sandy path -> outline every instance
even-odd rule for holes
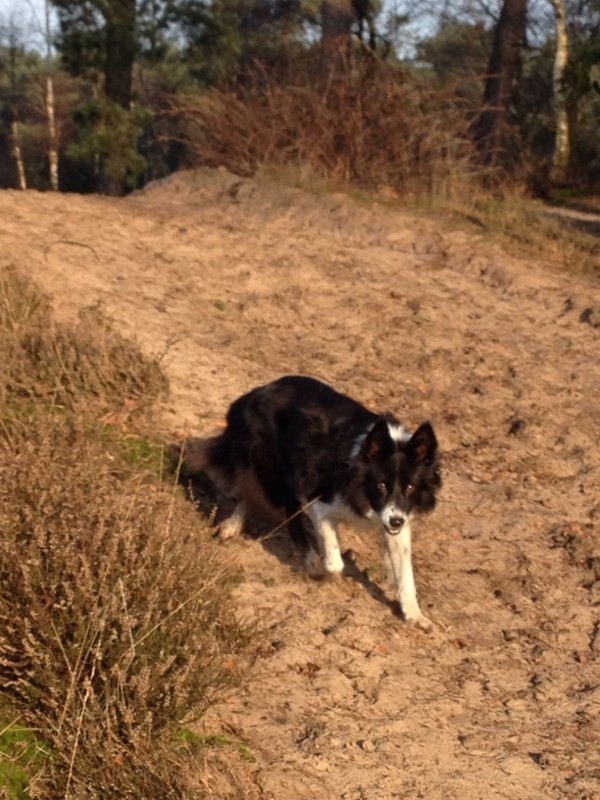
[[[13,264],[30,271],[54,296],[59,314],[72,315],[82,306],[100,301],[122,331],[135,335],[148,352],[160,354],[173,391],[164,415],[164,435],[209,431],[233,398],[253,385],[288,372],[312,373],[377,408],[394,410],[410,427],[429,417],[434,423],[444,451],[445,487],[438,511],[417,525],[415,562],[423,610],[439,625],[430,637],[406,626],[354,579],[322,585],[305,579],[284,535],[264,544],[244,539],[226,545],[245,570],[239,598],[271,631],[252,686],[215,711],[210,721],[246,738],[256,756],[255,774],[258,796],[280,800],[386,800],[390,798],[600,798],[600,473],[599,330],[584,310],[599,302],[599,286],[590,278],[562,276],[510,257],[478,237],[375,206],[358,205],[341,195],[319,198],[218,173],[183,174],[126,200],[16,192],[0,192],[0,265]],[[377,546],[347,531],[346,542],[363,568],[377,565]]]

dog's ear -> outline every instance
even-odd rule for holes
[[[384,418],[380,418],[370,430],[364,442],[362,449],[362,454],[365,460],[369,461],[380,458],[385,458],[393,452],[394,448],[387,422]]]
[[[438,445],[436,437],[432,426],[429,422],[425,422],[416,430],[407,444],[407,451],[418,463],[431,464],[434,460],[436,456]]]

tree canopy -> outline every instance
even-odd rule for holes
[[[296,161],[313,147],[315,164],[360,181],[369,145],[399,162],[393,143],[382,141],[395,127],[416,140],[430,140],[434,123],[443,127],[452,144],[436,145],[441,160],[451,151],[472,162],[492,163],[509,172],[549,174],[555,135],[552,74],[556,35],[550,2],[508,0],[485,6],[461,0],[438,7],[406,0],[391,6],[374,0],[105,0],[51,0],[56,23],[46,50],[31,45],[27,30],[15,24],[14,15],[0,21],[0,186],[17,186],[21,170],[27,186],[49,188],[47,105],[52,101],[61,189],[122,193],[186,164],[222,162],[233,166],[241,159],[232,156],[233,108],[250,129],[276,124],[281,128],[257,133],[257,141],[271,141],[269,152],[241,158],[254,166],[260,158]],[[591,184],[600,180],[599,101],[592,76],[600,63],[600,3],[596,0],[573,0],[566,5],[570,57],[564,73],[564,96],[572,143],[568,171],[571,180]],[[348,153],[363,136],[362,153],[341,169],[336,155],[327,156],[317,134],[327,119],[327,127],[340,126],[333,151]],[[389,163],[389,182],[401,192],[400,164]],[[412,114],[389,122],[402,106]],[[42,86],[51,78],[53,91],[49,94]],[[310,146],[308,122],[314,127]]]

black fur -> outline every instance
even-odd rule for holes
[[[286,376],[267,385],[255,388],[235,401],[228,411],[226,428],[222,435],[206,441],[201,467],[233,496],[251,505],[252,498],[245,497],[247,483],[242,476],[251,474],[270,505],[279,510],[288,518],[296,515],[289,526],[293,539],[303,551],[315,543],[312,529],[305,516],[298,514],[303,504],[318,498],[325,503],[342,502],[356,515],[364,518],[384,508],[391,500],[405,517],[414,512],[428,512],[433,509],[441,482],[436,438],[432,426],[427,422],[421,425],[411,438],[393,438],[389,426],[401,426],[392,415],[377,415],[357,402],[315,379],[303,376]]]

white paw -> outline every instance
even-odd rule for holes
[[[432,631],[434,627],[433,623],[424,615],[419,611],[410,615],[405,614],[406,621],[424,631],[428,633]]]
[[[325,555],[324,563],[326,572],[330,574],[341,574],[344,569],[344,563],[341,554],[337,548],[332,552]]]
[[[219,527],[219,539],[226,540],[232,538],[241,534],[243,527],[243,520],[239,517],[233,516],[222,521]]]

